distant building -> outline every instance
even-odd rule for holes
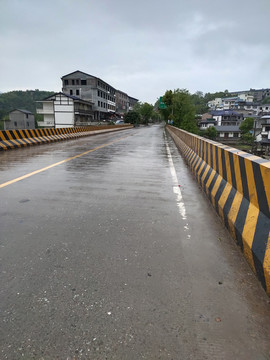
[[[255,136],[257,142],[259,142],[270,145],[270,115],[265,115],[254,119],[253,135]]]
[[[216,120],[218,126],[239,126],[243,120],[243,114],[232,110],[215,110],[217,111],[213,111],[209,112],[212,114],[214,120]]]
[[[129,95],[119,90],[116,90],[115,96],[116,112],[117,114],[122,115],[129,111]]]
[[[4,123],[4,128],[5,130],[24,129],[35,129],[35,123],[34,114],[27,110],[15,109],[9,113],[9,120],[5,120]]]
[[[238,141],[241,136],[241,132],[239,128],[239,126],[216,126],[217,134],[217,141],[222,141],[220,142],[227,141]]]
[[[241,91],[230,92],[231,95],[239,96],[244,94],[245,95],[253,96],[254,101],[256,102],[260,102],[265,99],[265,98],[270,96],[270,88],[260,89],[252,89]],[[248,101],[250,100],[245,100]]]
[[[94,121],[106,120],[116,115],[121,115],[128,111],[130,107],[130,97],[125,93],[116,89],[101,79],[95,76],[76,70],[78,71],[73,72],[62,77],[62,92],[71,96],[75,96],[89,102],[93,103]]]
[[[129,96],[129,110],[133,110],[134,108],[134,106],[139,100],[135,98]]]
[[[37,125],[48,128],[62,128],[80,126],[85,126],[90,125],[94,118],[93,103],[88,101],[83,100],[75,96],[65,94],[60,92],[48,97],[41,101],[37,101],[37,104],[41,104],[41,108],[37,108],[37,113],[43,115],[43,121]]]

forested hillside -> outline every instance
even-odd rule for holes
[[[47,91],[42,91],[38,90],[14,91],[4,93],[0,93],[0,120],[7,116],[9,112],[15,109],[21,109],[30,111],[35,114],[36,110],[36,101],[42,100],[51,95],[55,92]]]

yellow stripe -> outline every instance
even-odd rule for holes
[[[211,158],[212,144],[210,143],[208,143],[208,158],[207,163],[210,164],[211,164]]]
[[[234,238],[235,239],[236,239],[235,228],[235,222],[240,208],[243,197],[241,193],[237,192],[236,193],[230,209],[228,216],[228,223],[229,229]]]
[[[126,138],[131,135],[127,135],[109,143],[102,145],[90,150],[86,151],[82,153],[66,159],[48,166],[43,168],[27,174],[4,183],[0,184],[0,188],[2,188],[20,181],[37,174],[45,171],[52,168],[75,159],[102,148],[109,146]]]
[[[22,140],[22,138],[25,138],[25,135],[24,135],[22,130],[18,130],[20,134]]]
[[[269,169],[268,166],[265,166],[265,162],[264,164],[260,164],[260,168],[263,181],[268,204],[268,208],[270,209],[270,190],[269,186],[270,182],[270,166],[269,166]],[[270,164],[270,161],[269,164],[270,165]]]
[[[13,130],[13,134],[15,135],[16,139],[17,139],[21,138],[19,137],[16,130]]]
[[[209,166],[208,164],[203,175],[202,176],[201,181],[203,182],[210,168],[210,164]]]
[[[6,129],[6,133],[8,136],[9,140],[13,140],[13,137],[11,135],[11,131],[7,130]]]
[[[194,172],[196,173],[198,168],[199,168],[200,163],[202,159],[201,160],[200,156],[198,162],[194,168]]]
[[[9,147],[13,149],[15,147],[13,143],[12,144],[9,140],[5,140],[5,144],[9,146]]]
[[[233,158],[235,173],[236,185],[237,191],[239,191],[242,195],[243,193],[242,180],[241,175],[239,162],[239,158],[238,155],[234,154],[233,153]]]
[[[229,195],[232,188],[231,184],[227,183],[218,202],[218,206],[219,214],[223,221],[224,223],[224,216],[223,209],[227,200]]]
[[[264,261],[263,266],[265,279],[266,287],[266,291],[269,295],[270,293],[270,233],[269,231],[268,242],[266,248]]]
[[[205,164],[205,161],[203,161],[200,168],[197,173],[197,177],[199,180],[199,176]]]
[[[0,139],[4,141],[6,140],[1,130],[0,132]]]
[[[214,146],[212,148],[213,164],[213,168],[216,172],[216,148],[218,147]]]
[[[253,259],[252,250],[252,245],[256,227],[259,214],[259,209],[254,206],[254,205],[250,203],[249,206],[243,231],[242,233],[243,247],[243,251],[245,256],[253,270],[256,275],[256,271]]]
[[[222,161],[221,153],[222,153],[221,149],[222,148],[218,147],[218,160],[219,170],[218,172],[220,176],[223,176]]]
[[[219,187],[222,180],[222,176],[221,178],[220,174],[217,178],[213,188],[210,194],[212,199],[212,203],[214,207],[215,206],[215,202],[214,198]]]
[[[1,143],[0,142],[0,147],[1,147],[5,150],[7,150],[7,146],[5,144]]]
[[[224,151],[225,159],[226,168],[227,172],[227,183],[228,181],[231,185],[232,184],[231,171],[231,167],[229,157],[229,153],[228,151]]]
[[[22,138],[24,139],[20,139],[24,142],[27,142],[28,144],[33,145],[33,141],[32,143],[29,139],[26,138]]]
[[[243,159],[245,160],[246,176],[248,185],[249,195],[250,202],[258,208],[259,208],[257,196],[256,184],[255,183],[253,171],[252,162],[248,159]]]
[[[216,172],[217,171],[213,170],[209,177],[209,178],[206,184],[206,192],[208,196],[209,194],[209,187],[216,173]]]
[[[14,139],[12,139],[13,143],[14,143],[18,146],[21,147],[21,145],[19,141]]]

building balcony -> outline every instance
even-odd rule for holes
[[[54,110],[52,109],[37,109],[37,113],[39,114],[46,115],[44,114],[48,115],[52,115],[54,114]]]
[[[92,110],[76,109],[74,111],[75,115],[93,115],[93,111]]]

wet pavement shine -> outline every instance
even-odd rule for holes
[[[129,360],[150,359],[191,360],[216,359],[270,359],[270,300],[255,277],[238,248],[226,230],[197,184],[175,146],[160,124],[113,133],[0,153],[0,292],[0,359],[54,359],[125,359]]]

